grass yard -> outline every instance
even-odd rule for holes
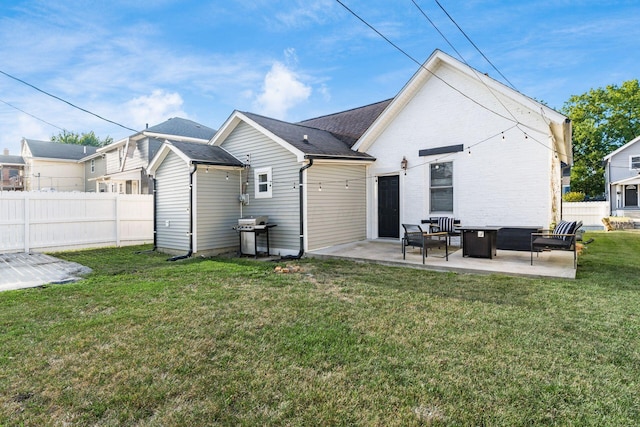
[[[0,426],[82,425],[127,425],[150,426],[187,425],[358,425],[375,426],[460,425],[557,425],[630,426],[640,424],[640,235],[630,232],[586,233],[595,240],[580,258],[576,281],[453,274],[339,261],[303,260],[287,264],[301,266],[300,273],[276,274],[275,263],[243,259],[199,258],[169,263],[161,253],[135,253],[146,247],[67,252],[58,256],[90,266],[95,272],[79,283],[0,293]]]

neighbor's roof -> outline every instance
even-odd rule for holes
[[[373,104],[315,118],[305,120],[297,123],[297,124],[325,130],[330,132],[349,146],[352,147],[355,143],[391,102],[393,99],[387,99]]]
[[[72,144],[66,144],[48,141],[44,141],[24,139],[25,142],[28,146],[31,153],[34,158],[45,158],[71,160],[79,160],[96,152],[97,147]]]
[[[218,146],[214,146],[206,144],[189,142],[175,141],[167,141],[170,144],[181,152],[192,162],[202,163],[214,165],[233,166],[244,166],[244,164],[222,148]]]
[[[212,138],[216,131],[213,129],[198,123],[190,120],[177,117],[174,117],[154,126],[148,128],[143,131],[143,133],[148,133],[196,138],[209,141]]]
[[[336,137],[332,132],[314,127],[290,123],[246,112],[240,114],[242,114],[262,127],[283,140],[298,150],[309,156],[319,158],[335,158],[359,160],[375,160],[369,154],[353,151],[348,144]],[[305,135],[307,135],[307,141],[303,140]]]
[[[13,155],[0,155],[0,164],[9,165],[23,165],[25,164],[24,160],[21,156]]]

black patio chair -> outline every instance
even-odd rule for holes
[[[445,249],[445,256],[448,261],[448,242],[446,238],[443,242],[439,238],[435,240],[429,237],[425,238],[424,231],[420,225],[412,224],[402,224],[405,231],[402,241],[402,245],[403,259],[406,259],[406,246],[418,247],[421,249],[421,253],[423,257],[423,264],[425,261],[427,247],[437,247],[440,249],[444,243]]]
[[[533,265],[533,254],[535,251],[537,256],[542,251],[558,250],[573,251],[574,263],[574,268],[577,268],[576,232],[582,225],[582,221],[563,221],[558,223],[552,231],[548,230],[538,233],[531,233],[531,265]]]

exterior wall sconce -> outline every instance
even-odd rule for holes
[[[401,168],[405,173],[406,176],[406,172],[408,165],[408,161],[404,155],[403,158],[401,162]]]

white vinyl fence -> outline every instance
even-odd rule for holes
[[[596,202],[563,202],[562,207],[562,219],[570,221],[582,221],[584,229],[603,229],[604,227],[602,219],[610,215],[608,202],[604,201],[598,201]]]
[[[46,192],[0,192],[0,253],[40,251],[54,251],[97,247],[133,245],[153,242],[153,195],[126,195],[110,193]]]

